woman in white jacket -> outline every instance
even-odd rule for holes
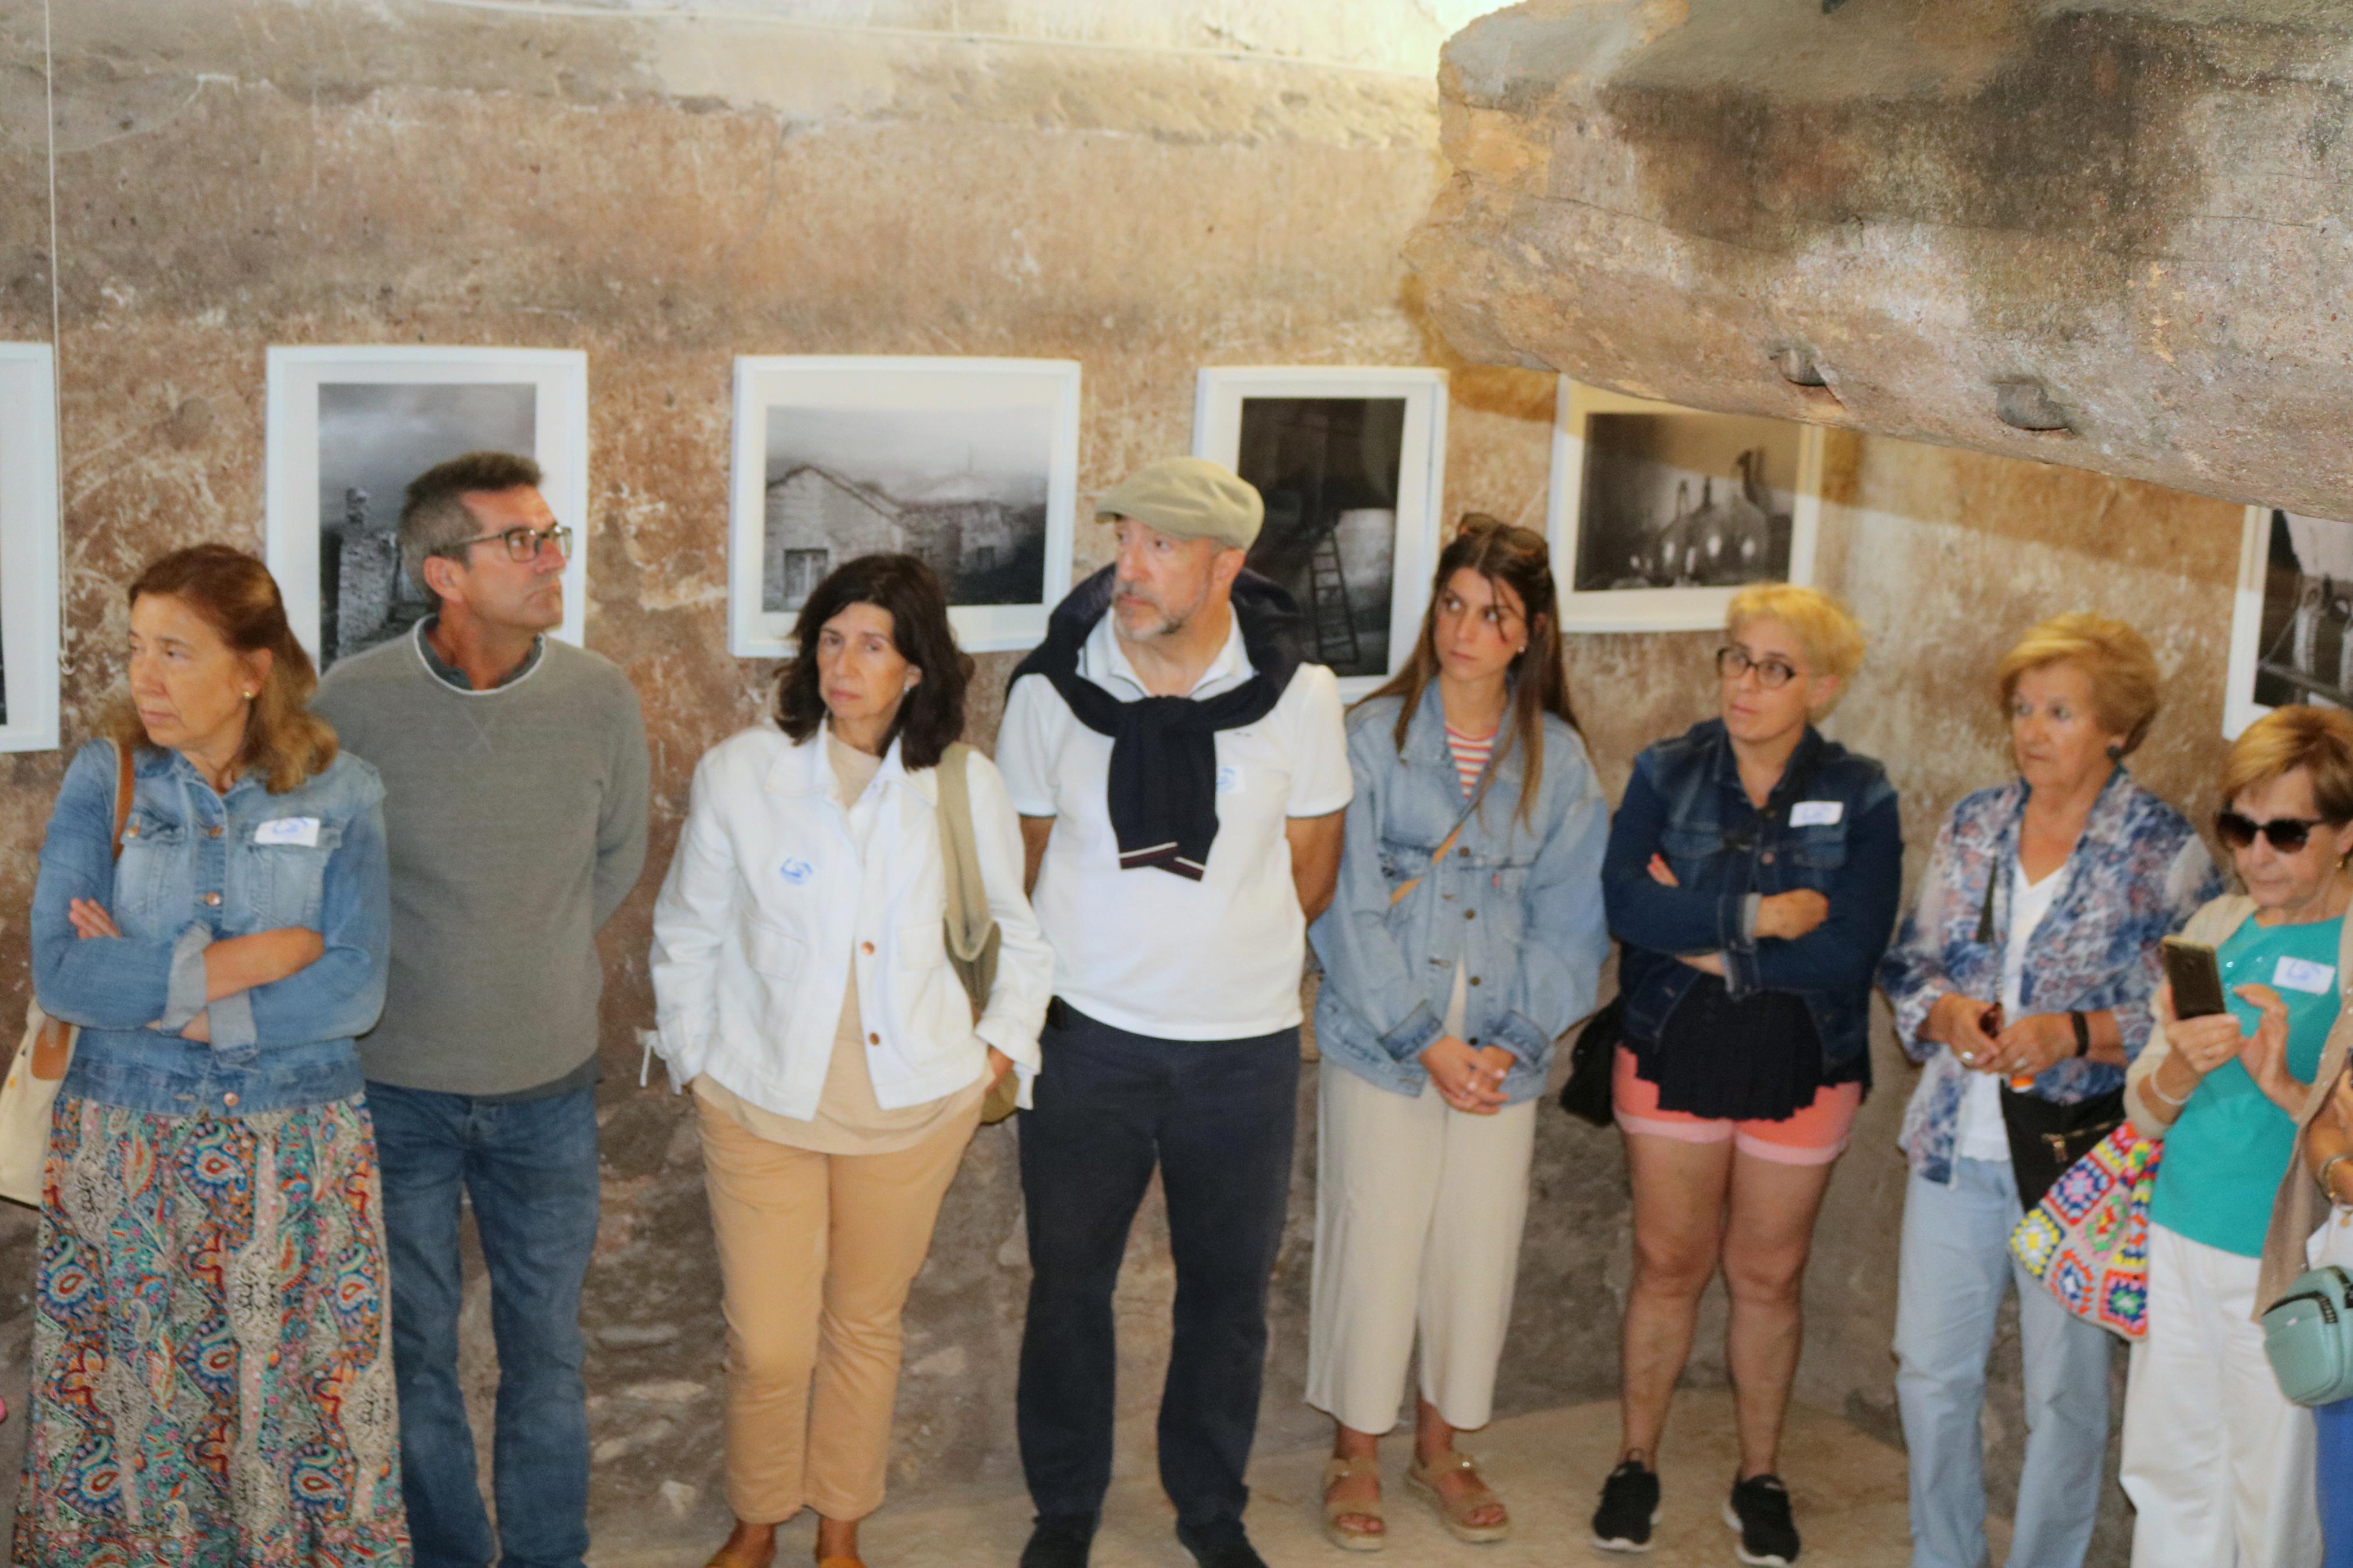
[[[1007,1071],[1035,1072],[1053,961],[1025,898],[1018,822],[996,767],[976,753],[965,757],[978,866],[1001,942],[993,986],[978,1018],[947,955],[938,763],[960,733],[971,660],[955,647],[939,579],[912,555],[873,555],[845,563],[815,589],[798,616],[796,657],[781,680],[777,723],[754,726],[713,747],[696,768],[688,820],[656,907],[652,966],[661,1055],[696,1099],[728,1321],[727,1480],[736,1527],[711,1568],[764,1568],[775,1555],[775,1527],[807,1506],[817,1511],[819,1568],[857,1568],[857,1522],[881,1505],[901,1346],[901,1311],[987,1091]]]

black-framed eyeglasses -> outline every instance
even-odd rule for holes
[[[1746,650],[1736,646],[1725,646],[1718,649],[1715,656],[1715,665],[1720,677],[1727,680],[1736,680],[1751,670],[1755,671],[1761,685],[1767,689],[1779,689],[1799,673],[1794,667],[1778,658],[1752,658]]]
[[[2242,850],[2251,847],[2258,835],[2267,839],[2274,849],[2286,855],[2304,851],[2313,829],[2326,825],[2322,819],[2279,818],[2261,823],[2237,811],[2224,810],[2218,813],[2214,822],[2219,838],[2232,850]]]
[[[543,546],[553,545],[560,559],[568,561],[572,550],[573,531],[567,525],[554,524],[543,530],[518,527],[454,542],[438,550],[433,553],[453,556],[459,555],[473,545],[494,541],[501,542],[511,561],[520,563],[535,561]]]

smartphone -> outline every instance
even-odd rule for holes
[[[2173,1010],[2178,1018],[2190,1018],[2223,1013],[2227,1009],[2215,948],[2176,937],[2166,937],[2162,943],[2167,977],[2172,991]]]

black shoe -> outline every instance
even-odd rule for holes
[[[1726,1524],[1739,1532],[1738,1557],[1741,1563],[1770,1568],[1789,1568],[1800,1552],[1799,1537],[1794,1526],[1787,1488],[1778,1476],[1767,1473],[1736,1482],[1724,1515]]]
[[[1051,1517],[1037,1516],[1033,1531],[1019,1558],[1019,1568],[1087,1568],[1092,1535],[1096,1528],[1096,1520],[1091,1517]]]
[[[1659,1514],[1661,1491],[1659,1477],[1638,1459],[1630,1458],[1620,1463],[1606,1479],[1599,1505],[1592,1520],[1593,1544],[1606,1551],[1647,1552],[1652,1548],[1651,1532]]]
[[[1230,1520],[1200,1526],[1187,1526],[1180,1522],[1176,1530],[1178,1541],[1194,1557],[1199,1568],[1268,1568],[1263,1560],[1250,1542],[1240,1520]]]

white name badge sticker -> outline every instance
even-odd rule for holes
[[[316,847],[319,839],[320,818],[307,816],[273,819],[260,823],[255,829],[253,842],[259,845]]]
[[[2334,987],[2336,973],[2334,966],[2284,955],[2278,961],[2273,978],[2274,986],[2314,994],[2326,994]]]
[[[1219,767],[1216,773],[1215,793],[1219,795],[1229,795],[1241,792],[1244,787],[1244,771],[1237,764],[1225,764]]]
[[[1789,821],[1791,827],[1836,825],[1842,820],[1843,803],[1836,800],[1822,801],[1800,801],[1791,807]]]

